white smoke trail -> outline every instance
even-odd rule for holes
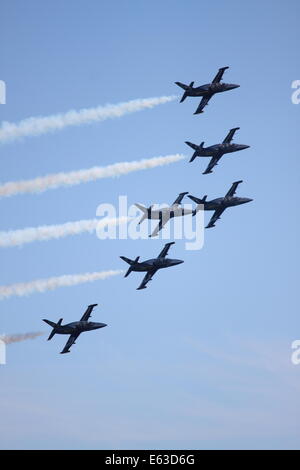
[[[86,232],[92,233],[98,229],[104,228],[110,226],[114,226],[126,223],[130,220],[128,217],[123,216],[119,218],[113,218],[82,220],[56,225],[41,226],[8,231],[4,232],[0,232],[0,247],[9,247],[18,246],[36,241],[46,241],[52,239],[57,239]]]
[[[6,197],[19,194],[42,192],[51,189],[55,189],[59,187],[71,186],[104,178],[115,177],[127,174],[131,172],[149,169],[177,162],[186,158],[184,155],[178,154],[150,158],[137,161],[116,163],[105,167],[94,167],[66,173],[63,172],[29,180],[10,182],[0,185],[0,197]]]
[[[32,117],[22,120],[18,123],[2,122],[0,130],[0,143],[5,143],[23,137],[35,136],[64,129],[66,127],[73,126],[120,117],[127,114],[149,108],[175,100],[178,96],[164,96],[144,99],[139,99],[121,103],[114,105],[108,104],[104,106],[100,106],[93,108],[82,109],[78,111],[74,110],[59,114],[42,117]]]
[[[4,286],[0,286],[0,300],[14,296],[25,296],[37,292],[41,293],[66,286],[73,286],[84,283],[93,282],[99,280],[104,280],[115,275],[123,274],[123,270],[111,270],[107,271],[70,275],[66,275],[44,279],[40,279],[25,283],[20,283]]]
[[[0,335],[0,340],[2,340],[5,344],[9,344],[17,342],[20,342],[29,339],[34,339],[40,336],[46,334],[42,332],[33,332],[31,333],[20,334],[8,335]]]

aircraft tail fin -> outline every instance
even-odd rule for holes
[[[190,142],[186,141],[185,143],[190,147],[195,150],[195,151],[190,160],[189,161],[189,162],[193,162],[195,158],[199,156],[199,157],[203,155],[198,151],[203,148],[204,144],[204,142],[201,142],[201,144],[199,146]]]
[[[130,265],[130,266],[126,273],[124,277],[126,277],[130,274],[133,269],[135,264],[138,263],[140,257],[139,256],[134,260],[130,260],[130,259],[123,256],[120,256],[121,259]]]
[[[58,327],[60,327],[63,320],[62,318],[56,323],[46,319],[44,319],[42,320],[53,328],[53,329],[48,338],[48,340],[51,340],[57,331],[56,331]]]
[[[186,85],[180,82],[175,82],[175,84],[185,90],[185,92],[182,97],[180,101],[180,103],[184,101],[188,95],[188,93],[187,93],[189,89],[193,87],[194,83],[195,82],[191,82],[190,85]]]
[[[147,208],[141,204],[137,204],[136,202],[135,206],[139,208],[143,213],[143,214],[138,224],[139,225],[146,219],[151,215],[151,210],[153,206],[152,204],[149,208]]]

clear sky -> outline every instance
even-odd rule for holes
[[[240,88],[213,98],[203,115],[193,116],[198,100],[190,98],[180,105],[177,101],[114,120],[78,127],[1,145],[1,182],[175,153],[192,154],[183,141],[219,143],[231,127],[241,127],[234,142],[251,145],[250,149],[224,157],[212,175],[201,175],[207,161],[197,159],[192,165],[184,161],[165,167],[36,195],[17,196],[1,200],[0,231],[93,218],[100,202],[116,203],[119,195],[127,195],[130,203],[172,202],[179,192],[187,191],[196,196],[223,197],[233,181],[243,179],[237,194],[255,199],[252,203],[226,211],[214,229],[207,230],[202,251],[184,251],[184,241],[177,241],[169,255],[185,260],[184,264],[158,273],[147,290],[135,291],[142,277],[138,272],[125,279],[120,275],[109,280],[1,301],[0,333],[10,334],[49,330],[41,318],[68,322],[79,319],[88,304],[98,303],[92,320],[108,323],[107,328],[82,335],[69,355],[59,355],[67,337],[56,336],[48,343],[46,337],[7,346],[7,365],[0,367],[0,446],[7,449],[176,448],[204,449],[225,448],[299,448],[300,417],[299,398],[300,366],[291,364],[291,341],[300,338],[298,302],[299,274],[299,106],[291,103],[291,82],[300,78],[299,57],[299,1],[277,1],[158,1],[84,0],[69,1],[3,0],[0,24],[1,76],[7,87],[7,105],[0,105],[0,120],[16,122],[24,118],[154,96],[181,94],[174,81],[208,83],[220,66],[229,66],[224,81],[241,84]],[[147,258],[157,255],[164,242],[157,240],[98,240],[95,235],[84,235],[1,250],[1,285],[65,274],[126,268],[118,255]]]

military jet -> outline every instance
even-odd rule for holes
[[[149,237],[155,237],[159,232],[170,219],[176,217],[188,215],[192,214],[193,216],[197,213],[197,209],[195,210],[188,209],[181,206],[181,202],[184,197],[189,192],[184,192],[179,194],[175,201],[169,207],[165,207],[157,210],[153,210],[153,205],[147,208],[140,204],[135,204],[143,213],[142,217],[138,224],[140,224],[146,219],[156,219],[160,221],[158,225],[153,232]]]
[[[236,131],[240,129],[239,127],[230,129],[230,130],[225,138],[222,143],[213,145],[208,147],[204,147],[204,141],[200,145],[196,145],[190,142],[186,141],[185,143],[193,149],[196,150],[195,151],[190,160],[191,163],[196,157],[212,157],[206,169],[202,174],[207,174],[212,173],[212,169],[216,166],[224,154],[235,152],[245,149],[249,148],[251,146],[240,144],[236,144],[232,142],[233,137]]]
[[[203,109],[208,103],[214,94],[234,89],[239,87],[241,85],[233,84],[221,83],[222,78],[225,70],[229,68],[228,66],[219,69],[217,74],[211,83],[200,86],[194,88],[194,82],[191,82],[188,86],[180,82],[175,82],[175,84],[185,90],[180,102],[183,102],[188,96],[193,97],[203,97],[198,107],[194,113],[195,114],[204,113]]]
[[[224,197],[218,198],[210,201],[206,201],[207,196],[205,195],[202,199],[192,196],[187,196],[192,200],[198,204],[204,205],[204,211],[215,211],[209,222],[206,228],[214,227],[217,220],[220,219],[221,214],[229,207],[235,206],[247,203],[252,201],[253,199],[248,198],[234,197],[237,188],[239,184],[243,182],[242,180],[233,183],[230,189]]]
[[[46,319],[42,320],[50,325],[53,329],[48,338],[50,341],[55,334],[69,334],[70,336],[64,348],[61,352],[61,354],[68,353],[70,352],[69,348],[74,344],[79,335],[83,332],[97,329],[102,328],[108,326],[104,323],[89,322],[88,319],[90,318],[93,308],[99,304],[93,304],[89,305],[86,311],[80,320],[68,324],[62,325],[62,318],[56,323]]]
[[[133,271],[142,272],[146,271],[146,275],[137,290],[145,289],[147,287],[146,285],[152,278],[155,273],[160,269],[169,267],[177,265],[183,263],[184,261],[176,259],[172,259],[166,258],[169,248],[176,242],[172,242],[165,244],[163,249],[160,253],[157,258],[151,259],[141,262],[139,262],[139,255],[135,260],[131,260],[121,255],[120,258],[130,265],[130,266],[124,277],[126,277]]]

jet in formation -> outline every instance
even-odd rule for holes
[[[141,262],[139,262],[139,256],[134,260],[129,259],[121,255],[120,258],[130,265],[130,266],[124,277],[127,277],[132,271],[143,272],[147,271],[145,276],[137,290],[145,289],[147,284],[152,278],[153,276],[159,269],[166,268],[180,264],[184,262],[182,260],[166,258],[169,248],[176,242],[170,242],[165,245],[163,249],[160,253],[157,258],[151,259]]]
[[[249,198],[235,197],[236,190],[239,184],[243,182],[242,180],[233,183],[230,189],[225,196],[209,201],[206,200],[207,196],[205,195],[202,199],[192,196],[187,196],[192,200],[198,204],[202,204],[205,211],[215,211],[209,222],[206,228],[214,227],[217,220],[220,219],[221,214],[229,207],[231,207],[247,203],[253,200]]]
[[[239,87],[240,85],[235,84],[221,83],[222,78],[225,71],[228,67],[223,67],[218,70],[218,72],[211,83],[200,86],[194,88],[194,82],[191,82],[188,86],[180,82],[175,82],[175,84],[185,90],[180,102],[182,102],[188,97],[203,97],[199,105],[194,114],[202,113],[204,108],[208,103],[212,96],[218,93],[231,90]]]
[[[155,237],[159,232],[170,219],[176,217],[188,215],[193,214],[191,215],[195,216],[198,209],[194,210],[182,207],[181,204],[183,197],[189,193],[187,192],[182,192],[171,205],[172,206],[161,208],[156,210],[152,209],[153,205],[147,208],[140,204],[135,204],[143,213],[142,217],[138,224],[140,224],[146,219],[154,219],[159,220],[159,223],[152,233],[149,237]]]
[[[202,174],[207,174],[212,173],[212,169],[216,166],[224,154],[235,152],[246,149],[250,147],[249,145],[240,144],[236,144],[232,142],[233,137],[236,131],[240,129],[239,127],[230,129],[230,130],[225,138],[222,143],[216,144],[208,147],[204,147],[204,141],[199,145],[197,145],[187,141],[185,143],[193,149],[195,150],[190,160],[191,163],[196,157],[212,157],[206,169]]]
[[[70,352],[70,348],[75,342],[78,337],[82,332],[89,331],[105,327],[108,326],[104,323],[90,322],[87,320],[90,318],[93,308],[99,304],[90,304],[80,320],[68,324],[62,325],[62,318],[56,323],[46,319],[42,320],[50,325],[53,329],[48,338],[50,341],[55,334],[69,334],[70,336],[64,348],[61,352],[61,354],[68,353]]]

